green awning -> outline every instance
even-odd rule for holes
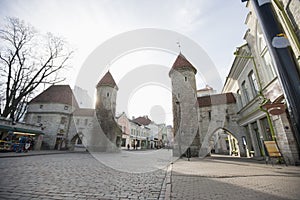
[[[29,133],[38,134],[44,135],[44,133],[42,131],[29,129],[22,128],[18,127],[14,127],[10,126],[0,125],[0,130],[8,131],[17,132]]]

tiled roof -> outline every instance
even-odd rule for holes
[[[73,106],[77,108],[79,107],[71,88],[70,87],[69,85],[52,85],[44,91],[30,101],[29,104],[34,103],[57,103],[69,105]]]
[[[205,96],[199,97],[197,98],[199,107],[207,107],[213,105],[227,104],[236,103],[236,100],[233,94],[231,93],[223,93],[225,94],[220,94]]]
[[[145,126],[150,124],[151,122],[151,120],[147,117],[143,116],[145,117],[139,117],[132,120],[132,121],[141,125],[145,125]]]
[[[78,116],[88,116],[93,117],[95,112],[95,109],[81,108],[77,109],[73,112],[73,114],[75,117]]]
[[[101,86],[107,86],[116,87],[118,90],[118,88],[110,72],[108,71],[98,83],[96,87],[97,88]]]
[[[177,57],[174,63],[170,72],[170,74],[172,70],[187,69],[192,69],[196,75],[197,72],[197,69],[186,59],[184,55],[180,53]]]

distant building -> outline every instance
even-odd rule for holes
[[[45,134],[44,137],[42,147],[44,149],[66,149],[68,144],[68,136],[72,119],[72,114],[76,109],[80,109],[69,85],[52,85],[47,89],[43,92],[37,96],[28,103],[28,108],[25,117],[25,122],[38,125],[42,127]]]
[[[206,96],[214,94],[216,94],[216,90],[213,89],[213,88],[208,85],[206,85],[206,87],[202,89],[197,90],[197,97]]]
[[[91,97],[88,94],[87,90],[85,90],[77,86],[75,86],[73,90],[74,95],[76,99],[76,101],[77,101],[80,108],[94,108],[93,102]]]
[[[148,116],[143,116],[136,118],[128,119],[125,113],[123,113],[117,117],[117,121],[123,133],[122,136],[122,149],[126,149],[129,146],[130,149],[148,149],[161,148],[166,146],[167,145],[171,146],[173,139],[172,133],[173,134],[171,126],[167,126],[164,124],[157,124],[148,118]]]
[[[29,102],[27,112],[25,116],[25,121],[28,123],[37,125],[43,128],[43,132],[45,133],[42,146],[43,149],[66,149],[83,150],[86,148],[90,151],[115,151],[121,146],[121,130],[115,120],[115,112],[117,87],[109,71],[99,82],[97,86],[97,98],[96,109],[86,108],[80,108],[74,94],[69,85],[53,85],[44,91]],[[83,95],[85,92],[78,88],[76,90]],[[85,107],[88,104],[84,103]]]

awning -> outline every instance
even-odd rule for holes
[[[42,131],[29,129],[24,128],[16,127],[1,125],[0,126],[0,130],[8,131],[17,132],[28,133],[39,134],[44,135],[44,133]]]

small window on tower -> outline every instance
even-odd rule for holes
[[[109,93],[107,93],[107,97],[109,97]]]
[[[187,77],[185,77],[185,81],[187,81]]]
[[[208,111],[208,118],[210,122],[211,119],[211,111]]]

